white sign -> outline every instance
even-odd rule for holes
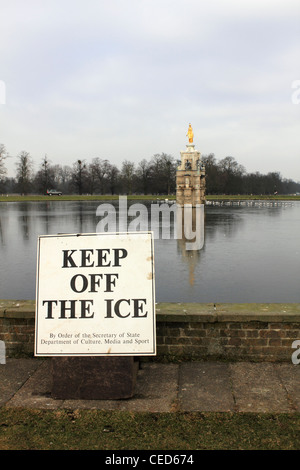
[[[97,234],[76,234],[40,236],[38,242],[36,303],[35,356],[91,356],[156,355],[154,267],[154,253],[152,232],[106,233]]]

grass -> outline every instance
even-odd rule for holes
[[[284,414],[272,415],[268,414],[218,413],[135,413],[116,411],[112,412],[96,410],[41,410],[4,408],[0,408],[0,450],[299,450],[300,414]]]
[[[3,194],[0,198],[0,202],[21,202],[62,201],[103,201],[118,200],[120,195],[68,195],[56,196],[32,195],[20,196],[22,195],[10,195],[4,196]],[[216,200],[292,200],[300,200],[300,195],[207,195],[206,199],[211,201]],[[150,201],[163,200],[173,200],[177,199],[175,195],[162,196],[152,195],[130,195],[126,197],[129,200],[146,200]]]

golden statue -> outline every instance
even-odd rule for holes
[[[186,135],[187,135],[189,139],[189,143],[193,143],[193,139],[194,135],[193,130],[191,126],[191,124],[189,124],[189,126],[188,131]]]

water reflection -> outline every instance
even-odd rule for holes
[[[184,215],[191,220],[189,232],[184,229],[184,220],[176,214],[173,220],[169,238],[156,237],[154,245],[155,251],[156,288],[157,301],[190,302],[299,302],[300,250],[298,241],[300,230],[300,204],[296,202],[292,204],[207,205],[197,221],[195,211]],[[38,235],[60,233],[94,233],[101,219],[97,214],[98,202],[82,202],[48,201],[38,203],[0,203],[0,298],[34,299],[35,294],[36,252]],[[128,201],[128,208],[133,210],[130,216],[120,222],[132,227],[149,223],[151,211],[151,201],[145,204],[147,216],[145,220],[138,214],[136,206]],[[165,223],[161,218],[150,228],[162,232]],[[190,249],[189,244],[198,241],[197,249]],[[113,205],[117,215],[119,208],[118,200]],[[191,234],[196,231],[198,239],[192,240]],[[178,229],[182,233],[184,237],[178,237]]]

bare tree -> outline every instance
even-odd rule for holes
[[[92,162],[90,166],[90,170],[95,178],[99,184],[99,189],[101,194],[105,194],[105,187],[107,182],[107,178],[110,170],[110,166],[111,166],[108,160],[107,159],[103,160],[98,157],[97,157],[92,160]]]
[[[5,144],[0,144],[0,189],[1,187],[1,190],[4,185],[6,177],[7,171],[5,164],[5,160],[8,156],[6,149],[4,145]]]
[[[55,171],[54,167],[50,164],[50,160],[48,159],[47,155],[45,155],[40,166],[40,170],[36,173],[35,179],[36,185],[40,192],[46,193],[47,189],[52,189],[55,185]]]
[[[73,183],[78,192],[80,196],[83,192],[85,188],[87,179],[87,166],[85,162],[81,160],[77,160],[74,164],[73,166],[72,177]]]
[[[164,153],[160,154],[156,154],[151,158],[152,177],[153,181],[152,186],[152,191],[158,193],[163,193],[170,194],[171,191],[175,189],[176,165],[177,163],[172,156]]]
[[[70,166],[66,165],[63,166],[59,165],[55,165],[54,167],[55,179],[56,183],[59,188],[60,189],[65,192],[68,192],[72,183],[72,169]]]
[[[108,185],[110,193],[113,195],[117,190],[119,179],[120,172],[116,165],[112,165],[110,164],[109,170],[107,176]]]
[[[149,190],[150,190],[152,171],[151,165],[146,159],[142,159],[139,163],[137,167],[136,173],[138,181],[138,184],[142,190],[143,194],[148,194]]]
[[[124,190],[126,194],[131,195],[133,190],[134,179],[135,175],[135,168],[134,163],[131,162],[127,160],[126,160],[122,162],[121,176]]]
[[[219,161],[219,170],[221,175],[221,179],[223,183],[223,192],[226,194],[238,194],[243,192],[243,180],[242,176],[243,176],[245,172],[245,168],[241,165],[231,156],[228,156]]]

